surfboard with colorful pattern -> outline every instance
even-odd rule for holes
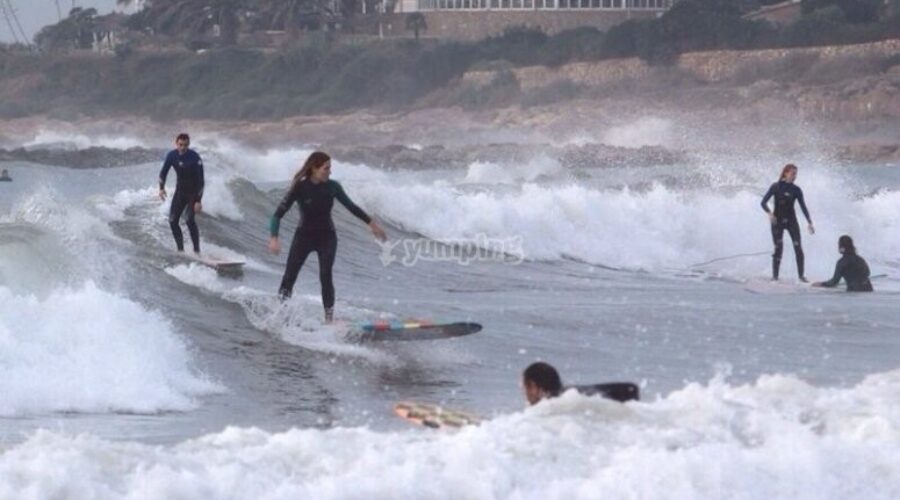
[[[480,324],[471,322],[435,323],[424,320],[390,321],[384,320],[359,324],[357,328],[362,340],[383,341],[407,341],[444,339],[468,335],[476,333],[483,328]]]

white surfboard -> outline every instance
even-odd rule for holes
[[[190,260],[197,262],[219,271],[240,271],[246,262],[242,259],[226,258],[213,254],[200,253],[199,255],[192,252],[184,252],[182,255]]]
[[[759,294],[775,295],[792,294],[819,293],[825,293],[834,292],[833,288],[814,287],[809,283],[790,281],[773,281],[769,279],[750,279],[744,285],[744,289],[749,292]]]

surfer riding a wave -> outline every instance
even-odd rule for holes
[[[318,256],[322,299],[326,322],[332,322],[335,293],[332,277],[332,270],[337,250],[337,236],[331,213],[335,198],[358,218],[367,224],[374,235],[381,241],[387,240],[386,234],[379,224],[364,211],[352,202],[338,182],[330,179],[331,169],[331,158],[324,152],[314,152],[308,158],[301,169],[295,174],[291,186],[270,220],[270,239],[268,245],[270,251],[277,255],[280,251],[279,231],[281,219],[296,201],[301,214],[301,222],[293,237],[284,274],[278,293],[283,300],[290,297],[298,275],[308,255],[315,250]]]

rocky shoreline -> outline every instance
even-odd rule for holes
[[[756,51],[724,51],[684,54],[676,67],[649,67],[636,59],[567,64],[558,68],[535,67],[473,71],[401,112],[390,113],[364,109],[340,114],[299,116],[272,121],[190,120],[162,123],[138,116],[68,116],[64,119],[38,115],[0,121],[0,160],[17,160],[85,168],[155,162],[171,146],[174,134],[187,130],[201,148],[216,149],[220,142],[232,141],[255,150],[320,147],[344,161],[394,168],[463,167],[477,161],[515,164],[543,154],[567,167],[667,165],[713,154],[752,156],[760,154],[787,159],[812,156],[839,163],[900,165],[900,39],[881,42],[852,46]],[[51,145],[26,148],[47,130],[54,136],[126,138],[142,147],[124,149],[108,148],[113,142],[81,141],[92,146],[60,149]],[[460,96],[502,96],[503,105],[460,105]]]

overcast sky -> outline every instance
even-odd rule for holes
[[[0,0],[0,5],[11,5],[15,10],[23,29],[29,40],[33,40],[34,35],[45,25],[55,23],[59,21],[56,5],[56,0]],[[116,6],[116,0],[58,0],[63,17],[67,15],[69,10],[74,6],[83,7],[95,7],[100,14],[111,12]],[[13,42],[15,39],[5,19],[0,16],[0,42]]]

